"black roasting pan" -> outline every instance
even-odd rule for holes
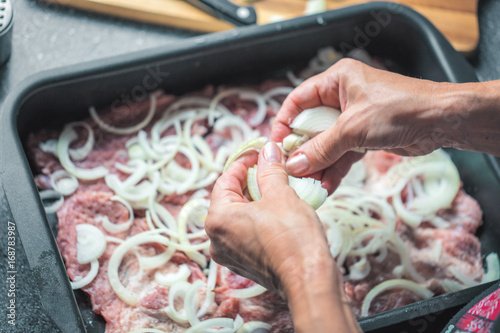
[[[320,47],[333,46],[345,53],[355,47],[365,48],[371,54],[391,62],[391,69],[406,75],[439,81],[462,82],[476,81],[475,73],[465,60],[425,18],[408,8],[397,4],[380,2],[366,4],[268,25],[240,28],[230,31],[191,38],[174,45],[59,69],[33,76],[11,92],[2,111],[0,139],[1,147],[0,172],[8,205],[35,279],[45,309],[62,332],[104,332],[103,319],[91,313],[88,300],[79,292],[74,293],[70,288],[63,263],[56,246],[50,224],[55,216],[46,216],[37,193],[23,145],[28,133],[44,127],[60,127],[66,122],[87,117],[89,105],[103,107],[128,100],[139,101],[150,91],[161,88],[168,92],[179,94],[201,88],[209,84],[232,83],[239,84],[254,83],[270,78],[283,78],[286,70],[303,68]],[[371,332],[438,332],[453,313],[488,286],[480,286],[418,303],[360,320],[363,330]],[[478,200],[484,211],[484,225],[479,231],[484,255],[493,251],[500,252],[500,213],[497,202],[500,192],[494,159],[478,153],[451,151],[452,156],[459,169],[466,191]]]

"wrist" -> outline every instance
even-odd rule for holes
[[[497,111],[500,107],[500,96],[497,94],[500,89],[500,81],[496,82],[473,83],[453,84],[442,84],[443,88],[437,100],[441,112],[437,113],[437,117],[434,121],[434,132],[443,132],[444,141],[441,146],[470,150],[487,152],[498,154],[495,143],[500,139],[500,118]]]
[[[334,331],[353,332],[358,330],[357,322],[352,314],[344,292],[344,287],[341,274],[337,267],[335,262],[329,253],[325,254],[311,253],[311,256],[304,261],[297,263],[299,269],[291,270],[289,274],[285,274],[283,280],[284,292],[288,300],[289,305],[293,318],[296,332],[330,332]]]

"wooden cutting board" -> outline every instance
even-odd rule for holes
[[[45,1],[55,2],[86,10],[124,17],[130,19],[205,32],[212,32],[230,29],[234,27],[207,14],[181,0],[49,0]],[[410,6],[428,18],[449,40],[458,51],[465,53],[470,53],[476,48],[479,37],[479,32],[477,16],[477,10],[478,0],[391,0],[396,2]],[[277,15],[287,19],[304,15],[307,0],[261,0],[253,3],[258,15],[258,24],[268,24]],[[327,0],[327,9],[334,9],[375,0]],[[248,4],[241,0],[232,0],[242,6]]]

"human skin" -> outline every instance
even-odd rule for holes
[[[276,142],[281,142],[291,131],[289,126],[295,117],[303,110],[323,105],[339,108],[342,113],[335,124],[330,128],[301,146],[289,158],[286,165],[289,173],[299,177],[322,172],[322,185],[331,193],[338,185],[353,163],[364,155],[352,152],[354,148],[381,149],[401,155],[410,156],[427,154],[440,147],[451,147],[500,155],[500,117],[498,113],[500,109],[500,81],[461,84],[441,83],[412,78],[373,68],[353,59],[342,59],[326,71],[305,81],[288,96],[274,122],[271,139]]]
[[[229,169],[219,178],[212,191],[211,204],[205,222],[205,228],[211,240],[210,252],[213,259],[236,273],[249,278],[288,299],[289,306],[293,317],[295,331],[300,332],[355,332],[360,330],[351,312],[344,293],[342,277],[330,253],[328,244],[319,219],[314,210],[305,201],[301,200],[289,185],[283,157],[279,148],[273,143],[268,143],[258,157],[254,154],[247,155],[233,163]],[[247,170],[258,162],[257,179],[262,197],[262,201],[250,202],[245,194]]]
[[[319,175],[323,186],[331,193],[339,184],[353,163],[362,158],[363,154],[352,152],[354,148],[382,149],[401,155],[423,155],[441,147],[452,147],[500,155],[500,82],[455,84],[434,82],[412,78],[372,68],[354,60],[343,59],[326,71],[304,82],[288,96],[275,119],[272,130],[272,141],[281,142],[291,131],[289,125],[302,110],[323,105],[339,108],[343,112],[332,127],[299,147],[286,162],[274,143],[269,143],[259,155],[246,155],[235,162],[218,180],[212,193],[211,204],[205,223],[206,229],[211,241],[211,254],[215,261],[248,278],[280,294],[288,300],[297,332],[354,332],[360,330],[348,306],[343,289],[342,278],[330,254],[324,233],[317,215],[288,185],[287,172],[295,176]],[[247,169],[257,163],[257,177],[263,200],[250,203],[245,194]]]

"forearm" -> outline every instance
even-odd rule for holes
[[[351,311],[344,292],[344,288],[341,274],[335,266],[333,259],[329,258],[317,260],[312,258],[304,264],[306,268],[302,270],[302,274],[293,276],[288,276],[285,282],[285,290],[293,318],[295,330],[299,333],[306,332],[361,332],[356,320]]]
[[[440,132],[440,126],[446,130],[449,134],[443,146],[453,147],[466,150],[479,151],[489,153],[500,157],[500,81],[490,81],[492,82],[458,84],[452,85],[448,85],[445,92],[441,95],[440,100],[442,111],[442,115],[437,115],[436,122],[435,132]]]

